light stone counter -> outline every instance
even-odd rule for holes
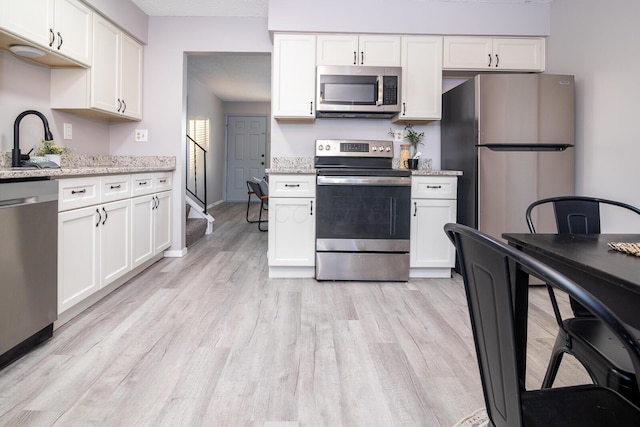
[[[176,158],[172,156],[117,156],[70,154],[62,155],[61,168],[57,169],[17,168],[11,168],[11,153],[0,153],[0,179],[20,178],[57,177],[69,177],[99,175],[134,173],[158,171],[175,171]]]
[[[317,171],[314,167],[314,158],[293,157],[291,158],[284,157],[280,158],[274,157],[272,163],[272,167],[264,172],[269,175],[280,174],[316,174]],[[462,176],[462,171],[436,170],[431,170],[432,162],[430,158],[419,162],[419,169],[411,171],[413,176]],[[393,159],[393,168],[396,169],[399,165],[398,159]]]

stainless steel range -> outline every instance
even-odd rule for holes
[[[411,184],[410,171],[392,169],[393,153],[393,143],[388,141],[339,140],[316,140],[315,166],[318,171],[316,195],[316,280],[396,281],[407,281],[409,276],[410,218],[410,194]]]

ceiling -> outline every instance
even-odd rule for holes
[[[227,102],[270,102],[271,59],[269,54],[245,54],[213,53],[209,54],[188,55],[188,62],[189,78],[195,78],[205,85],[220,99]],[[268,0],[130,0],[149,16],[214,16],[267,17],[268,5]],[[527,2],[542,3],[547,3],[553,0],[426,0],[430,1],[449,1],[523,3]]]

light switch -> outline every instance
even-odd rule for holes
[[[72,138],[72,124],[68,123],[64,123],[63,126],[63,138],[66,140],[71,140]]]

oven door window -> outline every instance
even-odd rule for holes
[[[409,239],[410,229],[410,186],[332,185],[318,185],[316,195],[317,201],[316,232],[317,238],[326,239]]]

